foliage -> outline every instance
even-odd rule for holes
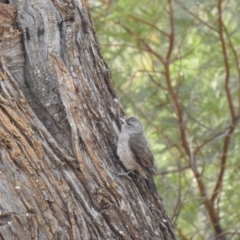
[[[103,53],[112,71],[113,79],[125,110],[128,116],[134,114],[139,116],[143,121],[154,152],[158,168],[156,180],[160,194],[176,228],[177,233],[181,239],[235,239],[239,239],[240,219],[239,203],[240,193],[238,189],[240,182],[240,163],[238,159],[239,144],[240,94],[240,72],[239,65],[240,57],[239,32],[240,20],[239,15],[240,5],[234,0],[225,1],[177,0],[122,0],[116,1],[106,0],[90,2],[93,16]]]

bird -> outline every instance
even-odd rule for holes
[[[127,175],[131,172],[137,172],[140,176],[146,180],[150,189],[154,192],[156,191],[156,186],[154,182],[153,175],[156,170],[154,163],[154,157],[149,147],[148,141],[144,135],[144,131],[143,126],[139,119],[134,116],[125,120],[121,118],[119,119],[124,123],[121,127],[121,132],[119,133],[117,145],[117,153],[122,163],[128,172],[120,175]]]

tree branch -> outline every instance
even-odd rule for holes
[[[229,106],[232,119],[232,121],[235,117],[235,114],[232,97],[230,91],[229,87],[230,73],[230,69],[229,65],[228,58],[227,50],[223,32],[224,28],[224,24],[222,18],[222,0],[218,0],[218,16],[219,30],[218,32],[221,44],[223,57],[226,72],[225,79],[225,89]]]
[[[216,31],[214,32],[218,32],[218,30],[206,22],[202,20],[202,19],[192,12],[186,7],[181,3],[177,0],[174,1],[177,3],[188,13],[200,22],[211,30]]]
[[[143,50],[147,50],[150,53],[157,57],[157,59],[159,59],[164,65],[164,61],[165,61],[163,57],[151,48],[148,43],[138,35],[130,30],[130,29],[119,22],[117,23],[131,35],[133,36],[139,41],[147,48]]]
[[[238,96],[238,112],[240,112],[240,66],[239,68],[240,64],[238,58],[237,53],[234,47],[230,38],[228,38],[228,40],[229,46],[233,54],[236,66],[236,68],[238,75],[239,84],[238,89],[239,89]],[[229,35],[226,27],[224,25],[224,29],[228,37],[229,37]]]
[[[227,159],[229,145],[230,143],[231,137],[236,127],[236,126],[240,119],[240,113],[238,117],[235,121],[234,121],[232,126],[229,129],[228,133],[225,138],[224,142],[224,146],[223,147],[221,159],[220,172],[214,189],[211,198],[211,202],[213,203],[218,195],[223,184],[223,178],[225,171],[226,167],[226,163]]]
[[[225,89],[232,119],[232,124],[229,129],[228,133],[225,138],[222,153],[221,159],[220,172],[211,198],[211,202],[213,203],[218,195],[223,184],[223,178],[225,171],[228,152],[231,137],[239,120],[240,114],[239,112],[237,117],[236,118],[232,98],[228,84],[229,86],[230,73],[230,69],[228,61],[228,57],[227,52],[226,45],[223,33],[224,28],[224,24],[222,18],[222,4],[221,0],[218,0],[218,10],[219,20],[218,18],[219,26],[219,37],[221,42],[223,57],[224,62],[226,71],[225,80]]]
[[[192,171],[197,182],[200,194],[203,198],[203,200],[204,204],[209,216],[216,235],[217,236],[223,232],[221,227],[219,221],[218,215],[207,194],[205,186],[202,180],[201,175],[198,171],[197,169],[195,156],[193,153],[187,140],[186,131],[186,127],[184,121],[182,108],[179,101],[176,93],[173,88],[171,81],[170,71],[169,66],[169,60],[171,56],[173,50],[174,44],[174,26],[173,17],[172,4],[171,0],[168,0],[169,7],[170,11],[169,12],[170,16],[169,16],[171,28],[171,32],[170,37],[171,35],[168,51],[166,58],[166,61],[163,62],[164,64],[166,76],[166,82],[171,96],[175,105],[179,123],[181,139],[182,141],[183,147],[185,150],[190,159],[190,163]]]
[[[151,23],[145,20],[133,15],[129,14],[128,17],[143,23],[146,25],[150,26],[151,28],[155,29],[163,35],[167,37],[171,37],[170,36],[167,32],[165,32],[162,30],[158,28],[158,27]]]

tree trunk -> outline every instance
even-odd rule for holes
[[[86,0],[63,1],[59,0],[11,0],[10,4],[2,0],[0,4],[0,192],[0,239],[92,239],[176,239],[172,226],[163,207],[160,196],[151,193],[146,184],[140,181],[134,176],[125,177],[117,174],[125,171],[116,154],[116,144],[119,125],[119,117],[123,115],[113,87],[110,72],[102,57],[90,17]]]

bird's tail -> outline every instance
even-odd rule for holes
[[[148,187],[149,187],[152,192],[152,193],[156,193],[157,191],[157,189],[154,181],[153,176],[151,173],[149,176],[148,174],[148,179],[146,180],[147,182]]]

